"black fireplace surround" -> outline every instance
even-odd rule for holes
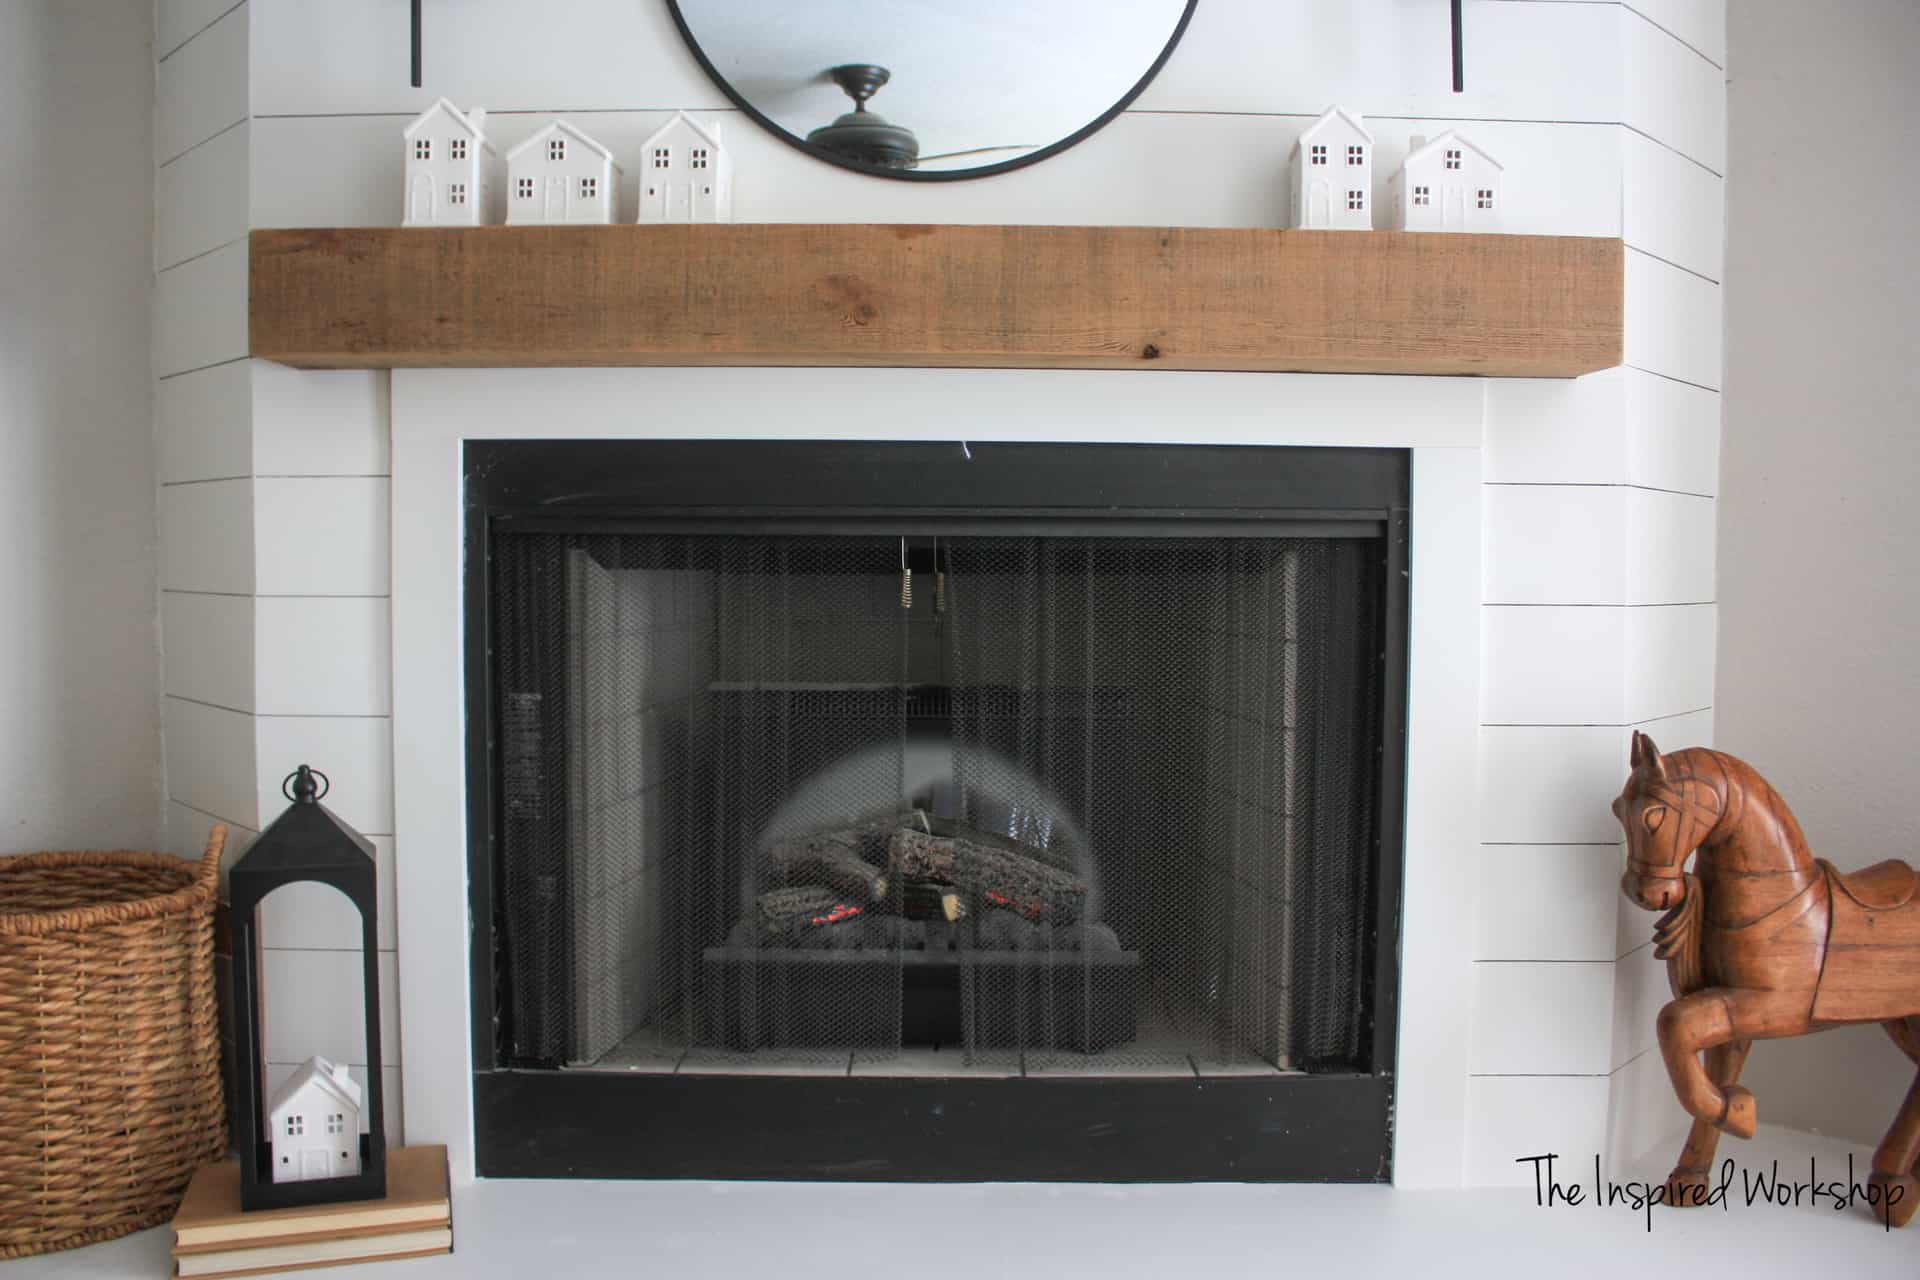
[[[1390,1177],[1402,844],[1410,461],[1403,450],[1155,445],[508,440],[465,444],[465,650],[476,1167],[483,1176],[1136,1181],[1385,1181]]]

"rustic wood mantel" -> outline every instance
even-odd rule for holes
[[[1288,371],[1572,377],[1621,362],[1623,269],[1619,239],[1502,235],[1133,227],[753,224],[747,225],[326,229],[253,231],[250,240],[250,354],[301,368],[659,365],[937,366]]]

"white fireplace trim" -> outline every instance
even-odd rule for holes
[[[469,1014],[462,577],[461,441],[480,438],[842,439],[1095,442],[1403,447],[1413,450],[1408,738],[1400,1012],[1394,1119],[1394,1182],[1401,1186],[1462,1186],[1465,1173],[1474,918],[1471,891],[1479,837],[1477,773],[1480,665],[1481,457],[1485,383],[1471,379],[1321,375],[950,370],[665,368],[641,369],[398,371],[392,377],[392,637],[397,926],[406,1141],[447,1143],[456,1181],[474,1177]]]

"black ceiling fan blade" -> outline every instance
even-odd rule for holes
[[[922,164],[932,161],[996,152],[1036,150],[1042,144],[1003,144],[971,148],[919,157]]]

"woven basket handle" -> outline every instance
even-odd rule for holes
[[[197,874],[200,881],[210,887],[217,888],[220,865],[229,830],[225,823],[215,823],[210,830],[206,847]]]

